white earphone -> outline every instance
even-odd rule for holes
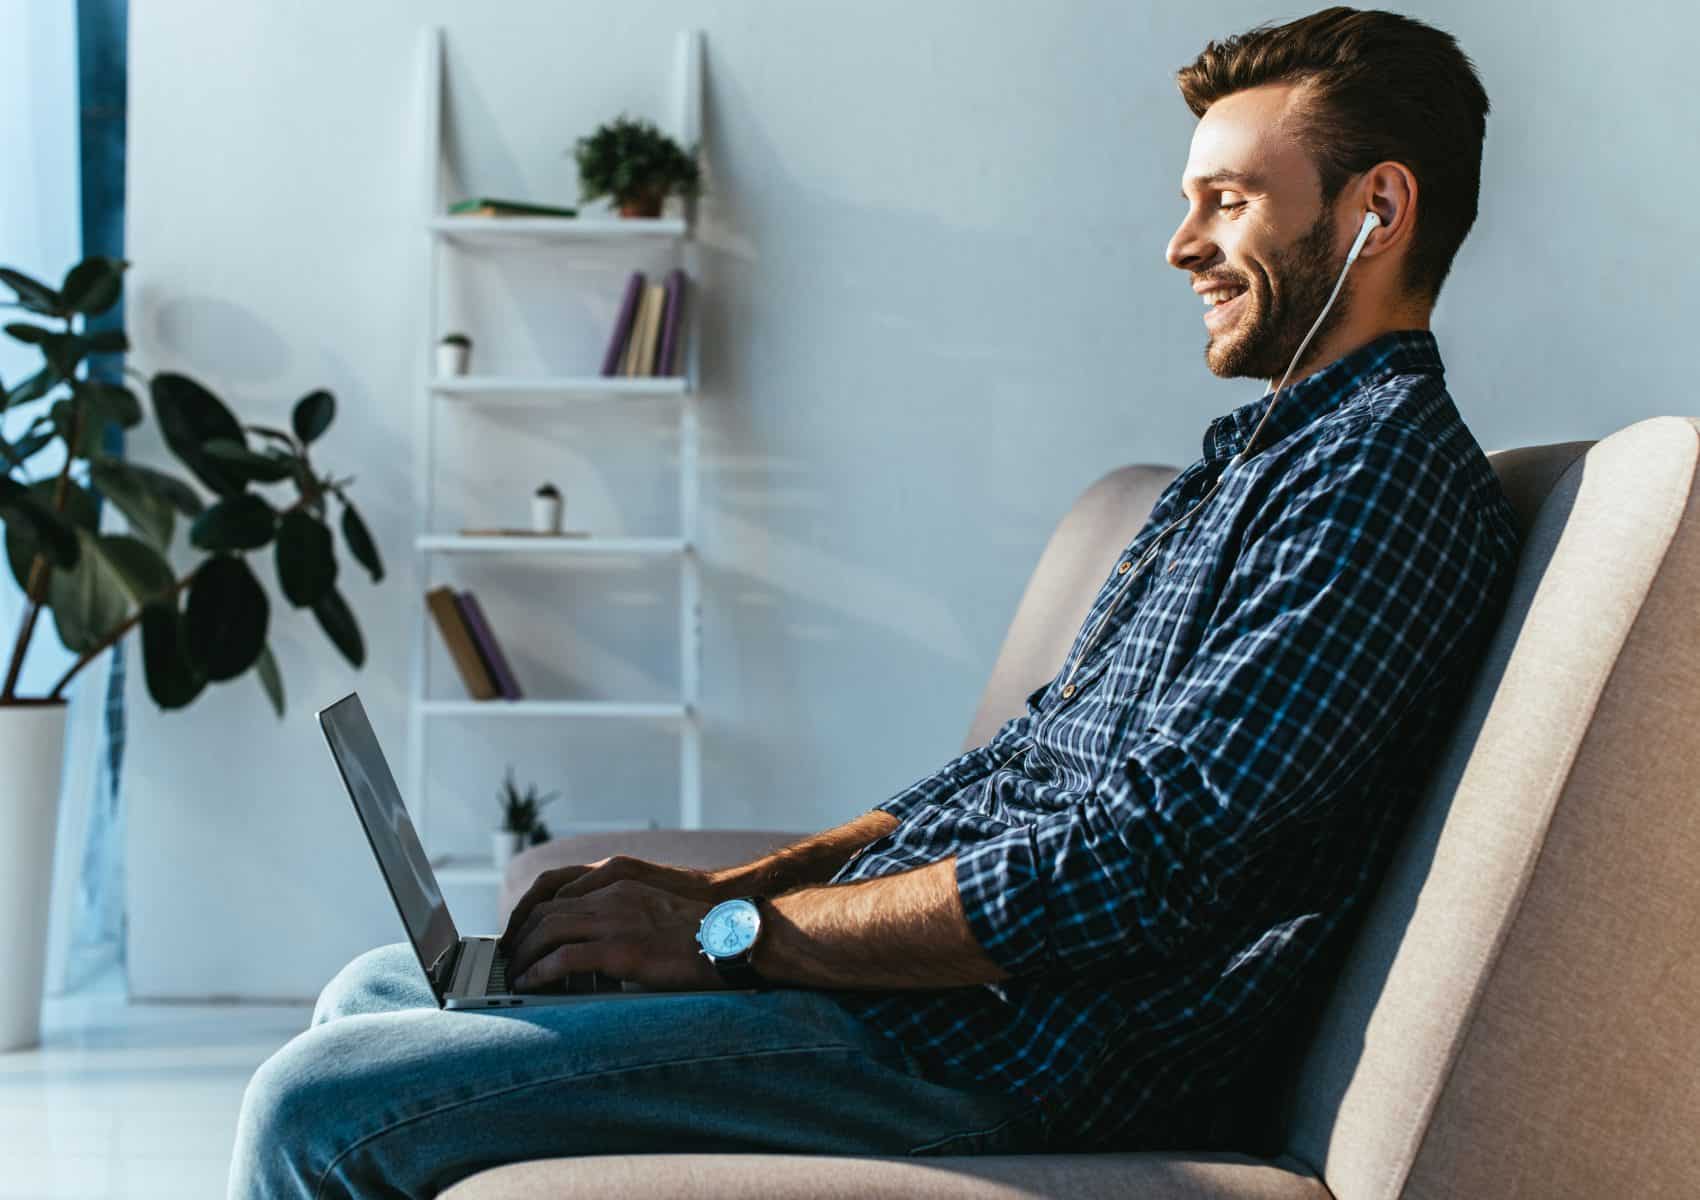
[[[1350,267],[1359,255],[1370,233],[1382,224],[1379,215],[1373,211],[1367,211],[1364,216],[1360,229],[1349,251],[1339,276],[1327,301],[1290,362],[1279,386],[1270,389],[1265,395],[1269,395],[1281,390],[1333,303]],[[1272,401],[1248,440],[1245,448],[1233,457],[1232,463],[1242,463],[1249,454],[1257,437],[1274,406]]]

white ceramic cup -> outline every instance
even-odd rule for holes
[[[535,533],[556,534],[561,531],[562,521],[563,499],[559,496],[538,495],[534,494],[532,498],[532,527]]]
[[[456,343],[440,342],[437,346],[437,369],[440,376],[460,376],[466,374],[469,361],[470,347]]]

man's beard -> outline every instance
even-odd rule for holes
[[[1210,335],[1205,348],[1206,366],[1219,378],[1256,377],[1279,383],[1334,286],[1341,263],[1332,262],[1333,222],[1326,204],[1316,222],[1289,247],[1273,256],[1271,269],[1280,288],[1280,300],[1274,300],[1247,280],[1246,311],[1231,327]],[[1351,308],[1351,281],[1349,277],[1306,350],[1313,351],[1342,321]]]

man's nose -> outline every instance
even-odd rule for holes
[[[1166,249],[1166,261],[1175,268],[1195,274],[1215,256],[1216,247],[1196,231],[1189,220],[1182,223],[1170,240]]]

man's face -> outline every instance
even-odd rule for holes
[[[1189,211],[1167,247],[1167,261],[1188,273],[1196,289],[1239,291],[1236,299],[1205,309],[1205,364],[1217,377],[1261,377],[1278,383],[1329,296],[1345,257],[1345,247],[1337,249],[1334,215],[1320,203],[1320,181],[1314,165],[1292,136],[1297,87],[1282,83],[1237,92],[1214,102],[1197,124],[1182,184]],[[1350,274],[1310,345],[1321,345],[1352,309],[1352,280]]]

